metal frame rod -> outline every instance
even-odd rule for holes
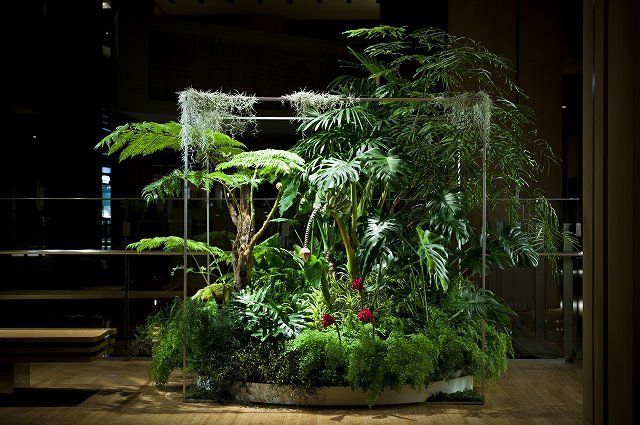
[[[160,250],[154,251],[142,251],[140,252],[132,250],[112,250],[90,249],[30,249],[22,250],[19,249],[15,250],[0,250],[0,255],[7,255],[19,257],[35,257],[53,255],[103,256],[182,256],[183,252],[168,252]],[[199,256],[207,256],[205,252],[188,251],[188,255]]]
[[[484,296],[486,289],[486,267],[487,245],[487,164],[487,145],[488,139],[487,130],[483,129],[482,169],[482,291]],[[484,403],[485,399],[486,369],[486,359],[483,363],[482,374],[482,398]],[[483,353],[486,353],[486,322],[483,318],[482,323],[482,349]]]
[[[335,99],[339,101],[352,102],[423,102],[433,101],[433,98],[423,97],[391,97],[387,98],[373,97],[338,97]],[[274,97],[264,96],[254,96],[260,102],[288,102],[289,98],[285,96]]]
[[[183,303],[182,307],[184,313],[186,310],[187,291],[188,281],[187,275],[188,249],[188,203],[189,189],[187,176],[189,168],[188,150],[185,147],[183,154],[183,167],[184,171],[183,190],[183,239],[184,243],[183,250]],[[183,342],[182,351],[182,398],[185,399],[186,395],[186,346]]]
[[[108,256],[182,256],[184,252],[150,251],[116,250],[88,249],[15,249],[11,250],[0,250],[0,255],[6,255],[20,257],[35,257],[51,255],[65,255]],[[560,257],[582,257],[584,252],[567,252],[549,253],[543,252],[538,254],[539,256]],[[188,251],[188,255],[195,256],[207,256],[208,254],[204,252],[194,251]]]

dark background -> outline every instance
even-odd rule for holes
[[[46,249],[123,249],[126,243],[148,236],[182,234],[182,203],[177,200],[149,207],[137,199],[144,184],[175,167],[178,159],[170,154],[118,164],[93,147],[117,125],[130,121],[165,121],[177,119],[176,92],[187,87],[277,96],[301,89],[324,91],[328,83],[343,72],[340,65],[347,53],[343,30],[380,24],[406,25],[412,28],[431,26],[476,39],[514,62],[513,76],[531,97],[514,100],[536,108],[540,136],[549,142],[559,160],[540,184],[550,198],[555,198],[562,221],[574,224],[580,221],[582,44],[581,33],[582,14],[580,1],[470,0],[428,1],[386,0],[176,0],[70,1],[25,0],[10,3],[5,67],[7,71],[4,147],[0,160],[0,241],[2,276],[0,287],[0,325],[117,325],[123,342],[128,341],[134,326],[176,294],[181,285],[169,272],[177,262],[174,258],[79,255],[13,256],[7,250]],[[556,347],[563,328],[555,320],[561,295],[556,281],[544,280],[545,319],[541,331],[535,319],[536,280],[525,275],[497,277],[492,284],[523,317],[523,329],[530,329],[537,346],[529,350],[543,356],[576,356]],[[261,124],[259,135],[246,141],[251,147],[272,146],[287,148],[295,141],[295,128],[286,122]],[[190,201],[190,230],[195,236],[204,232],[204,201]],[[223,208],[214,202],[211,223],[223,243],[229,226]],[[111,218],[103,219],[104,174],[109,178]],[[258,115],[283,114],[279,105],[259,105]]]

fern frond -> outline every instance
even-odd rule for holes
[[[160,249],[166,252],[182,252],[184,248],[184,239],[176,236],[145,238],[137,242],[127,245],[127,249],[134,250],[138,252]],[[209,245],[203,242],[187,239],[187,250],[190,252],[207,253],[219,260],[227,262],[230,260],[230,254],[217,247]]]
[[[281,150],[266,149],[263,150],[244,152],[234,156],[229,160],[220,164],[216,167],[216,171],[223,171],[231,169],[244,170],[257,170],[260,176],[267,177],[285,175],[295,171],[301,171],[305,161],[298,155],[292,152]]]
[[[168,197],[178,197],[182,192],[183,184],[185,176],[183,170],[174,170],[172,172],[149,184],[143,188],[142,193],[143,198],[149,203],[153,201],[161,201]],[[188,182],[198,187],[202,186],[204,182],[204,171],[189,171],[186,177]]]
[[[220,183],[232,189],[242,186],[250,185],[256,188],[265,181],[260,178],[255,178],[251,175],[239,172],[231,174],[227,174],[221,171],[215,171],[215,172],[204,175],[204,180],[209,182],[209,184],[216,183]]]
[[[163,123],[148,122],[130,123],[117,127],[115,131],[101,140],[95,148],[107,148],[110,155],[120,151],[119,161],[138,156],[147,156],[166,149],[177,151],[182,150],[181,125],[174,122]],[[209,155],[220,160],[225,160],[246,150],[246,145],[222,133],[209,130],[201,133],[194,129],[191,138],[195,140],[202,140],[206,150]]]
[[[181,150],[181,144],[180,133],[181,129],[180,125],[174,122],[170,122],[164,124],[152,122],[144,122],[140,123],[130,123],[117,127],[116,130],[101,140],[94,148],[107,148],[110,155],[120,151],[119,161],[122,161],[129,158],[137,156],[147,156],[162,150],[169,149],[176,151]]]
[[[219,154],[218,155],[230,157],[246,151],[247,147],[242,143],[222,133],[207,131],[206,136],[208,141],[207,144],[209,151]]]

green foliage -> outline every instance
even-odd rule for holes
[[[417,227],[418,241],[418,246],[417,251],[421,270],[425,270],[429,277],[433,282],[445,291],[448,287],[447,253],[442,245],[436,243],[433,236],[429,231],[425,231]]]
[[[298,155],[292,152],[269,149],[245,152],[237,154],[227,161],[220,163],[216,168],[217,171],[225,171],[230,169],[249,170],[257,170],[258,175],[270,178],[287,174],[298,171],[301,171],[305,161]]]
[[[185,244],[184,239],[176,236],[161,237],[145,238],[137,242],[127,245],[127,249],[135,250],[140,252],[158,249],[162,249],[166,252],[183,252]],[[195,252],[206,253],[222,261],[229,263],[230,259],[229,254],[219,248],[209,245],[204,242],[187,239],[187,251],[191,253]]]
[[[346,379],[350,386],[367,392],[367,400],[373,405],[383,390],[388,389],[398,390],[403,385],[410,385],[417,389],[425,388],[429,383],[434,371],[438,355],[437,348],[425,335],[419,334],[406,336],[392,332],[388,339],[384,340],[372,337],[368,334],[361,334],[346,346],[348,361]]]
[[[422,389],[434,379],[449,379],[461,371],[497,379],[505,370],[512,350],[509,332],[512,310],[493,294],[472,287],[471,278],[480,271],[483,235],[476,229],[482,193],[482,147],[487,141],[487,179],[490,206],[507,200],[508,224],[486,235],[488,269],[537,265],[540,252],[558,250],[564,239],[554,210],[544,198],[532,205],[532,214],[524,214],[520,197],[552,156],[530,130],[533,124],[531,112],[507,100],[520,91],[510,80],[510,64],[473,41],[434,30],[411,31],[403,27],[382,26],[349,31],[345,35],[362,40],[352,50],[352,72],[335,80],[329,93],[297,92],[287,98],[297,112],[308,117],[298,128],[303,136],[293,152],[269,149],[247,152],[244,145],[218,131],[233,135],[251,128],[250,120],[231,120],[232,115],[252,118],[255,97],[186,90],[180,94],[181,124],[132,124],[119,129],[99,144],[123,159],[186,146],[193,167],[186,175],[179,169],[145,187],[144,196],[151,201],[179,195],[186,183],[205,190],[221,184],[231,218],[238,231],[230,254],[199,241],[187,241],[189,252],[211,254],[215,271],[200,266],[188,272],[205,273],[206,286],[184,305],[177,303],[168,311],[150,320],[139,333],[153,353],[152,375],[160,383],[166,382],[172,370],[180,366],[182,344],[190,352],[188,369],[198,377],[197,393],[218,399],[227,397],[232,382],[243,381],[289,384],[311,391],[321,385],[346,385],[364,390],[373,404],[382,391],[408,385]],[[269,222],[308,223],[302,244],[312,252],[306,262],[300,258],[300,247],[291,250],[280,247],[278,234],[263,240]],[[253,200],[261,184],[280,180],[277,199],[262,225],[256,224],[256,210]],[[185,241],[176,237],[143,239],[128,248],[183,251]],[[356,97],[427,98],[424,102],[357,102]],[[365,325],[356,316],[363,306],[371,310],[374,319]],[[228,264],[249,278],[228,275]],[[362,278],[363,289],[352,289],[353,278]],[[331,314],[335,322],[324,328],[332,319],[322,323],[323,314]],[[487,352],[482,351],[484,322]]]
[[[410,169],[400,155],[398,148],[393,148],[386,153],[377,148],[373,148],[363,153],[358,157],[361,162],[362,169],[369,178],[381,185],[386,189],[395,190],[402,188],[403,184],[410,173]]]
[[[144,122],[140,123],[129,123],[118,127],[110,134],[97,143],[96,148],[107,148],[109,156],[120,151],[119,160],[121,161],[138,156],[145,157],[164,150],[180,151],[182,147],[182,141],[181,136],[182,128],[180,124],[173,122],[163,123]],[[246,145],[222,133],[205,130],[202,134],[194,131],[192,137],[203,140],[204,146],[204,154],[209,156],[213,163],[240,153],[246,150]]]
[[[344,34],[351,38],[362,38],[366,39],[379,38],[390,38],[394,39],[401,38],[405,33],[406,27],[396,27],[384,25],[371,28],[364,28],[345,31]]]
[[[435,344],[423,334],[416,334],[407,336],[395,333],[392,333],[385,342],[386,348],[386,352],[384,360],[384,366],[385,380],[388,386],[392,389],[399,389],[402,384],[408,384],[417,389],[422,389],[428,384],[437,366],[438,350]]]
[[[314,185],[320,190],[325,190],[340,187],[353,182],[357,182],[359,179],[360,166],[358,161],[346,161],[336,158],[329,158],[322,161],[314,173],[309,178],[310,183]]]
[[[352,388],[359,388],[367,392],[367,399],[370,404],[374,403],[384,389],[385,385],[384,378],[384,367],[383,360],[385,357],[385,349],[384,342],[378,338],[373,338],[369,335],[365,335],[354,340],[348,347],[348,364],[346,378]]]
[[[291,177],[284,178],[282,182],[283,184],[282,195],[280,201],[279,209],[279,213],[281,216],[294,205],[295,199],[299,196],[300,178],[297,176],[293,178]]]
[[[429,397],[428,402],[458,402],[479,403],[483,401],[482,395],[475,390],[465,390],[452,393],[446,393],[440,392],[436,393]]]
[[[511,318],[516,315],[513,310],[489,290],[482,290],[474,287],[468,284],[459,289],[458,293],[452,296],[451,304],[453,309],[457,310],[456,315],[461,314],[465,315],[470,320],[483,319],[494,326],[504,333],[509,335],[511,331]]]
[[[182,346],[186,347],[188,355],[188,367],[192,370],[197,367],[201,357],[220,344],[231,349],[235,346],[233,333],[235,325],[234,321],[219,311],[215,303],[203,303],[199,301],[189,300],[183,301],[176,299],[167,312],[160,313],[159,317],[150,319],[147,326],[152,326],[151,331],[146,334],[148,338],[152,338],[150,342],[152,348],[151,377],[160,385],[166,384],[172,371],[180,367],[182,362]]]
[[[387,263],[393,260],[393,254],[391,247],[394,241],[400,239],[402,228],[401,223],[395,219],[391,218],[381,220],[376,217],[367,217],[363,226],[362,236],[360,240],[361,270],[366,270],[361,274],[365,277],[369,274],[365,271],[374,271],[376,268],[376,264]]]
[[[192,297],[194,299],[204,301],[206,302],[212,300],[219,304],[225,304],[231,301],[231,295],[233,291],[233,282],[226,281],[228,282],[218,282],[210,284],[198,290]]]
[[[305,330],[296,338],[287,344],[287,349],[292,353],[296,355],[299,360],[298,367],[298,377],[300,382],[312,387],[326,385],[344,385],[344,374],[347,367],[347,358],[345,350],[342,346],[336,332],[330,331],[326,332],[322,332],[314,330]]]
[[[177,151],[181,149],[181,140],[180,138],[181,126],[174,122],[163,124],[151,122],[145,122],[141,123],[131,123],[119,126],[110,134],[101,140],[96,146],[96,148],[107,148],[110,155],[115,153],[120,152],[119,157],[120,161],[137,156],[147,156],[165,149]]]
[[[432,231],[442,236],[449,241],[455,241],[458,248],[468,242],[470,236],[468,219],[464,216],[465,206],[465,194],[460,190],[455,188],[450,190],[446,189],[436,193],[432,194],[426,204],[426,209],[430,212],[426,221]]]
[[[265,279],[260,286],[253,288],[246,288],[234,294],[232,302],[243,322],[245,330],[250,334],[263,340],[278,338],[292,338],[299,334],[308,324],[308,317],[304,310],[304,306],[300,295],[283,293],[280,282],[270,282]]]
[[[161,177],[145,186],[142,191],[142,196],[148,204],[154,201],[162,201],[168,197],[177,197],[181,195],[184,184],[184,173],[180,170],[175,170],[170,173]]]

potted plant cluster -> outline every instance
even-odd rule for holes
[[[543,197],[528,187],[552,155],[545,143],[536,139],[530,111],[508,100],[518,89],[509,78],[509,63],[474,42],[431,29],[408,32],[405,28],[383,26],[347,31],[353,62],[348,73],[333,81],[328,93],[296,92],[284,98],[303,119],[297,144],[290,150],[251,150],[238,140],[250,129],[256,97],[186,90],[180,94],[180,123],[138,123],[121,126],[98,145],[125,159],[168,149],[181,153],[189,165],[149,184],[142,192],[151,203],[182,194],[184,182],[207,191],[221,188],[236,234],[230,252],[195,239],[187,241],[189,251],[206,252],[211,263],[186,270],[204,277],[205,286],[187,301],[179,300],[139,329],[139,342],[148,344],[152,354],[151,377],[160,385],[166,384],[172,371],[182,366],[182,349],[187,348],[187,370],[197,377],[190,396],[219,400],[252,397],[258,401],[311,403],[330,396],[327,387],[356,394],[355,399],[370,405],[406,391],[423,398],[431,383],[475,376],[496,379],[507,369],[507,358],[512,352],[510,333],[513,311],[495,295],[478,287],[483,266],[482,239],[486,237],[486,270],[536,266],[541,251],[555,252],[563,240],[554,211]],[[487,149],[485,166],[489,206],[506,201],[506,226],[480,231],[484,142]],[[183,250],[184,239],[174,236],[145,239],[130,245],[131,249]],[[261,186],[273,186],[277,195],[267,214],[257,214],[254,197]],[[292,246],[281,246],[274,225],[284,221],[298,229],[299,241]],[[519,197],[527,191],[537,197],[532,213],[523,215]]]

